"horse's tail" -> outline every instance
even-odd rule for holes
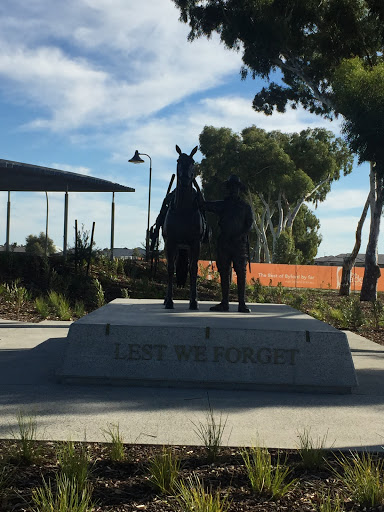
[[[188,253],[188,249],[179,249],[177,258],[176,263],[176,280],[177,286],[181,287],[185,286],[188,274],[189,260]]]

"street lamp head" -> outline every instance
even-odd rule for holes
[[[141,159],[140,154],[138,151],[139,150],[136,150],[134,155],[128,162],[136,164],[140,163],[144,163],[144,161],[145,160]]]

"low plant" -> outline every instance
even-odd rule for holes
[[[296,484],[297,480],[293,480],[287,481],[288,477],[291,472],[290,468],[285,465],[280,463],[280,454],[278,453],[276,462],[273,467],[272,462],[271,455],[266,448],[258,447],[253,447],[248,450],[244,449],[241,453],[252,490],[255,494],[262,494],[267,496],[272,499],[277,499],[286,495]]]
[[[317,507],[318,512],[342,512],[345,510],[343,504],[343,500],[340,496],[336,494],[333,498],[329,492],[321,495],[318,500]]]
[[[163,447],[162,452],[153,456],[149,462],[148,466],[149,476],[149,482],[159,491],[164,494],[170,494],[174,493],[175,487],[180,471],[180,459],[174,454],[170,448]]]
[[[226,512],[229,510],[231,503],[227,494],[222,496],[219,489],[214,492],[206,490],[203,482],[194,474],[183,481],[176,483],[176,492],[177,490],[176,500],[182,512]]]
[[[341,480],[348,489],[353,500],[360,504],[361,507],[374,507],[384,504],[384,498],[383,466],[384,460],[376,460],[372,454],[368,453],[351,453],[348,458],[343,454],[336,458],[340,466],[341,470],[333,469],[334,474]]]
[[[96,277],[94,280],[94,285],[96,289],[97,305],[98,308],[102,307],[105,303],[105,298],[103,288],[100,282]]]
[[[55,315],[61,320],[71,320],[71,311],[70,307],[69,302],[63,295],[53,290],[51,290],[48,295],[49,303],[53,310]]]
[[[326,442],[327,438],[327,433],[322,437],[317,437],[317,439],[312,438],[309,428],[304,428],[303,432],[298,435],[299,440],[299,444],[298,451],[302,461],[302,465],[307,469],[317,469],[323,467],[325,463],[324,452]]]
[[[49,317],[50,313],[50,309],[48,301],[43,297],[36,297],[34,305],[36,310],[41,317],[45,319],[45,318]]]
[[[88,484],[85,486],[81,487],[76,480],[69,478],[65,473],[57,473],[54,486],[50,481],[43,480],[43,486],[32,490],[32,500],[34,507],[32,512],[91,512],[94,508],[94,503],[92,503],[92,487]]]
[[[16,417],[18,428],[18,433],[12,432],[13,437],[19,440],[20,444],[21,452],[21,457],[24,462],[29,464],[33,462],[37,455],[37,446],[36,442],[37,426],[37,421],[35,416],[31,415],[26,415],[23,411],[19,411]]]
[[[60,445],[57,450],[57,457],[59,464],[61,473],[70,480],[76,482],[79,489],[85,488],[89,474],[90,459],[86,449],[82,443],[76,450],[75,445],[71,440]]]
[[[343,327],[347,329],[355,330],[356,332],[360,326],[364,324],[364,316],[359,298],[345,298],[342,305],[341,309],[344,315],[344,323]]]
[[[206,416],[206,422],[200,422],[196,423],[192,422],[194,426],[194,431],[202,443],[205,447],[207,454],[207,458],[209,462],[213,462],[216,460],[219,450],[222,445],[222,440],[228,419],[223,420],[222,413],[217,419],[216,417],[210,403],[208,398],[208,410]]]
[[[372,326],[375,330],[379,330],[382,326],[384,321],[384,307],[383,303],[379,300],[376,300],[371,302],[371,322]]]
[[[126,288],[121,288],[121,292],[122,298],[126,298],[126,299],[130,298],[128,289]]]
[[[85,314],[85,306],[83,301],[76,301],[73,310],[73,312],[76,317],[79,318],[83,317]]]
[[[116,461],[123,461],[125,457],[123,439],[120,432],[119,424],[110,424],[107,429],[102,429],[105,438],[110,444],[110,454],[111,460]]]
[[[12,483],[14,474],[14,468],[6,464],[1,464],[0,467],[0,502],[1,504],[1,500],[7,493]]]

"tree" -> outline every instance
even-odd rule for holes
[[[285,237],[294,239],[299,230],[293,230],[295,220],[307,201],[315,205],[325,199],[333,181],[339,179],[341,173],[348,174],[352,168],[352,158],[344,142],[325,129],[304,130],[300,133],[285,134],[277,131],[269,132],[253,126],[243,130],[240,134],[233,133],[229,128],[205,127],[200,136],[200,149],[204,157],[199,167],[205,196],[210,199],[215,199],[224,195],[223,182],[230,174],[237,173],[248,189],[248,199],[254,209],[254,226],[256,233],[255,248],[254,252],[256,261],[260,261],[261,253],[265,262],[276,261],[277,243],[283,232]],[[307,221],[313,229],[318,229],[318,224],[308,212],[303,210],[302,221]],[[305,261],[312,261],[320,241],[313,231],[312,241],[315,245],[314,255],[306,254]],[[283,254],[280,246],[278,259],[282,262]],[[297,255],[298,261],[303,262],[303,253]]]
[[[270,114],[275,110],[284,113],[288,104],[295,109],[299,104],[311,112],[331,119],[340,114],[344,116],[347,140],[362,160],[371,160],[375,165],[375,179],[371,179],[371,227],[366,256],[366,267],[361,300],[375,300],[377,285],[377,241],[384,194],[383,165],[382,155],[384,90],[379,84],[383,63],[384,39],[384,1],[377,0],[174,0],[181,13],[181,20],[191,26],[190,39],[202,36],[210,37],[214,31],[218,33],[222,41],[228,48],[241,51],[243,62],[242,77],[250,76],[270,80],[269,85],[256,94],[253,103],[254,110]]]
[[[25,252],[31,254],[42,256],[48,255],[52,254],[56,252],[55,246],[53,241],[49,236],[46,240],[46,236],[44,232],[40,232],[39,236],[34,235],[30,234],[26,239]],[[46,250],[46,241],[47,243],[47,253]]]

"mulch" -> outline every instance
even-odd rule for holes
[[[176,446],[171,448],[173,454],[178,456],[181,462],[180,478],[185,479],[194,474],[203,482],[207,490],[218,491],[222,497],[227,496],[230,502],[229,512],[312,512],[317,511],[322,495],[337,493],[342,499],[345,511],[357,511],[362,509],[349,498],[350,494],[345,486],[334,474],[331,468],[338,466],[334,455],[329,452],[323,452],[327,461],[322,469],[310,470],[304,468],[298,452],[294,450],[279,451],[271,449],[272,463],[275,464],[278,456],[290,467],[291,473],[288,478],[297,479],[296,486],[285,496],[275,501],[266,495],[259,495],[252,492],[239,448],[222,447],[217,458],[213,463],[208,462],[205,448],[192,446]],[[162,447],[149,445],[125,445],[125,460],[121,462],[113,462],[110,458],[108,444],[90,443],[85,446],[91,459],[89,480],[93,488],[94,512],[170,512],[181,511],[174,497],[162,494],[153,487],[149,480],[148,463],[155,454],[161,453]],[[13,478],[7,490],[0,493],[0,510],[6,511],[33,512],[31,499],[32,489],[42,485],[44,481],[54,480],[55,474],[59,469],[56,452],[59,443],[47,442],[37,442],[39,454],[35,462],[27,465],[18,456],[18,445],[14,440],[0,441],[0,460],[8,463]],[[363,510],[381,511],[381,505]]]

